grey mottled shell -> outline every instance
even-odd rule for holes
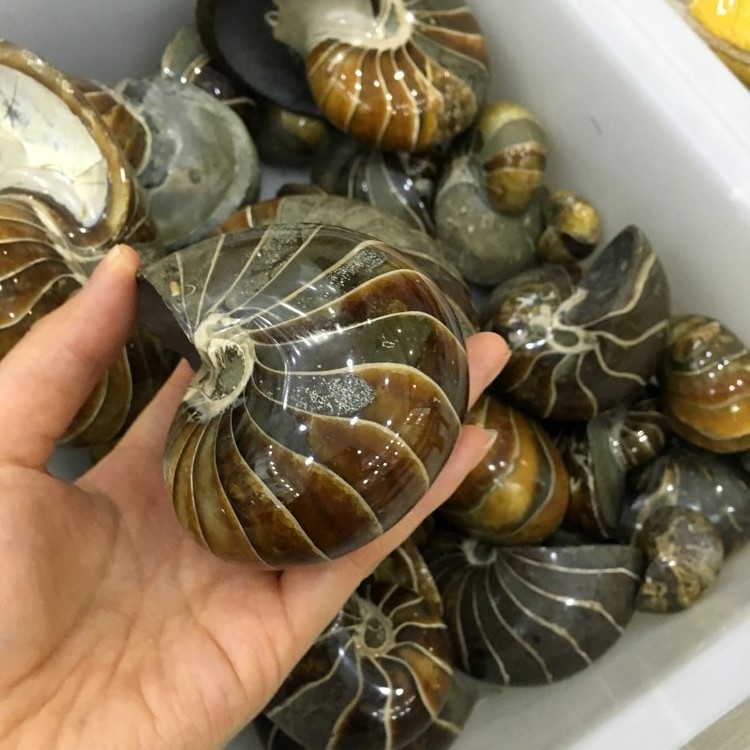
[[[721,534],[725,552],[729,554],[750,536],[750,480],[730,459],[677,441],[662,455],[639,470],[633,477],[636,494],[634,501],[623,511],[618,534],[621,538],[630,541],[636,538],[648,518],[654,510],[661,507],[678,506],[689,508],[705,516]]]
[[[588,545],[564,547],[493,547],[446,532],[436,537],[423,552],[443,598],[447,622],[453,641],[457,666],[482,680],[505,685],[535,685],[557,681],[584,669],[611,647],[621,636],[634,611],[636,594],[642,580],[643,558],[641,551],[631,546],[613,545]]]
[[[513,404],[537,416],[561,420],[583,420],[636,396],[643,390],[659,366],[665,347],[670,306],[669,290],[664,270],[643,233],[635,227],[628,227],[617,235],[598,256],[577,285],[565,267],[550,264],[526,271],[498,287],[493,293],[489,303],[490,318],[485,327],[507,338],[512,356],[494,386],[509,398]]]
[[[508,215],[497,212],[490,204],[481,167],[472,156],[463,155],[452,159],[436,191],[434,209],[437,235],[445,247],[449,257],[469,282],[484,286],[495,286],[536,264],[536,243],[542,228],[541,204],[535,199],[518,215]]]
[[[180,520],[199,542],[223,557],[276,567],[327,560],[367,543],[398,521],[424,493],[447,458],[458,435],[468,396],[467,358],[453,313],[437,287],[386,243],[341,227],[287,224],[222,235],[173,254],[142,271],[199,354],[202,364],[174,420],[166,449],[165,474]]]
[[[184,246],[205,236],[243,203],[258,197],[260,170],[257,152],[244,124],[230,108],[209,94],[195,87],[156,78],[152,79],[125,80],[118,83],[116,90],[128,105],[149,127],[151,143],[148,163],[139,175],[139,181],[148,192],[151,210],[161,240],[169,248]]]
[[[636,538],[636,543],[643,549],[648,561],[643,584],[638,594],[637,606],[640,610],[658,613],[676,612],[692,606],[714,582],[723,564],[724,549],[720,534],[708,519],[693,509],[680,506],[662,506],[651,511]]]

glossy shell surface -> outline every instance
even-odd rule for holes
[[[309,750],[391,750],[407,747],[437,721],[449,695],[453,681],[452,660],[449,637],[438,606],[419,592],[423,587],[416,579],[411,585],[400,576],[394,582],[382,571],[364,582],[286,680],[265,711],[266,716],[286,734]]]
[[[453,137],[470,126],[483,105],[488,78],[488,54],[480,29],[470,10],[462,0],[356,0],[346,3],[336,3],[329,0],[274,0],[278,8],[274,29],[275,36],[305,57],[308,83],[316,103],[328,119],[341,130],[369,144],[389,151],[421,151]]]
[[[630,546],[611,545],[511,548],[495,547],[447,533],[435,538],[423,552],[443,598],[447,622],[453,641],[457,666],[482,680],[505,685],[538,685],[560,680],[585,668],[610,648],[621,636],[634,611],[643,568],[642,551]]]
[[[621,518],[619,536],[628,542],[636,539],[651,513],[659,507],[677,506],[689,508],[705,516],[720,533],[726,554],[730,553],[747,540],[750,533],[750,477],[728,458],[689,445],[677,443],[662,455],[639,470],[633,477],[636,498],[624,510]]]
[[[337,225],[372,236],[397,248],[430,277],[447,297],[465,335],[476,332],[478,322],[471,296],[458,271],[447,258],[441,245],[423,233],[359,200],[321,194],[292,195],[251,205],[232,215],[221,227],[221,231],[236,231],[250,227],[284,223],[319,223]]]
[[[563,519],[568,503],[568,475],[559,452],[543,427],[530,417],[492,397],[485,394],[469,412],[464,422],[497,431],[497,437],[487,453],[442,507],[441,512],[455,525],[475,537],[495,544],[512,545],[538,543],[553,533]]]
[[[468,388],[467,359],[454,316],[438,288],[388,245],[372,238],[343,228],[318,225],[285,225],[218,236],[173,254],[143,271],[198,352],[203,363],[172,424],[165,459],[166,478],[181,522],[197,540],[220,556],[278,567],[331,559],[368,542],[399,520],[423,494],[451,452],[466,408]]]
[[[671,322],[666,357],[659,376],[664,410],[674,431],[686,440],[707,450],[724,453],[750,449],[750,352],[744,342],[717,320],[699,315],[686,315],[674,318]]]
[[[651,511],[637,538],[638,545],[643,549],[648,561],[643,584],[638,595],[637,606],[640,610],[658,613],[676,612],[692,606],[714,582],[723,564],[724,550],[721,537],[709,520],[695,510],[679,506],[664,506]]]
[[[520,274],[495,289],[489,303],[490,317],[486,327],[507,339],[511,352],[510,360],[494,385],[517,406],[537,416],[561,420],[585,420],[642,392],[660,364],[665,347],[670,307],[669,291],[664,270],[643,233],[635,227],[629,227],[618,234],[600,253],[577,285],[565,267],[549,264]]]
[[[601,237],[601,221],[598,213],[592,204],[585,199],[565,190],[556,190],[543,196],[542,211],[544,228],[537,241],[537,258],[543,262],[560,263],[564,265],[577,264],[592,254]]]

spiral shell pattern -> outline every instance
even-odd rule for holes
[[[451,309],[435,285],[387,244],[343,228],[309,224],[277,226],[222,235],[169,256],[143,270],[145,279],[154,286],[204,362],[172,424],[165,457],[166,478],[181,522],[199,542],[224,557],[278,567],[331,559],[370,541],[402,517],[424,493],[447,458],[458,435],[468,395],[467,359]]]
[[[305,56],[308,82],[317,105],[334,125],[356,138],[388,151],[421,151],[453,137],[470,126],[483,104],[488,77],[488,56],[485,42],[475,18],[462,0],[385,0],[337,5],[329,0],[275,0],[278,8],[274,35]]]
[[[641,583],[643,564],[642,553],[634,547],[621,545],[587,545],[571,547],[545,547],[513,548],[493,547],[446,532],[436,538],[423,552],[443,598],[447,623],[452,637],[457,665],[477,678],[504,685],[531,685],[549,683],[562,679],[583,669],[609,649],[621,636],[634,611],[636,594]]]
[[[744,343],[730,330],[717,320],[701,315],[685,315],[674,318],[671,322],[666,355],[659,378],[663,396],[663,407],[672,429],[684,439],[706,450],[722,453],[743,451],[750,448],[750,353]]]
[[[352,749],[363,750],[394,750],[407,747],[437,721],[449,695],[453,678],[452,660],[448,635],[438,608],[419,593],[419,583],[414,588],[385,580],[388,576],[380,574],[381,581],[372,576],[364,582],[286,680],[265,711],[266,716],[284,733],[308,750]]]
[[[361,201],[341,197],[312,194],[314,195],[293,195],[261,202],[248,206],[232,215],[221,225],[220,230],[225,232],[238,231],[249,227],[288,223],[315,223],[336,225],[372,236],[398,248],[413,263],[429,276],[447,297],[465,336],[476,332],[478,324],[477,316],[470,293],[458,271],[446,257],[441,245],[421,232]]]
[[[483,459],[469,474],[449,500],[440,510],[452,523],[473,536],[491,543],[509,545],[538,543],[555,531],[564,516],[568,502],[568,475],[560,455],[552,440],[538,423],[517,410],[485,394],[469,412],[465,422],[497,431],[497,438]]]
[[[565,267],[550,264],[521,273],[495,289],[489,302],[490,318],[486,327],[507,338],[512,357],[494,384],[516,406],[536,416],[561,420],[585,420],[640,393],[657,370],[665,349],[670,307],[669,292],[665,272],[643,233],[635,227],[628,227],[615,237],[590,266],[577,285]]]

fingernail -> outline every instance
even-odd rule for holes
[[[494,429],[489,429],[483,428],[487,438],[484,448],[486,452],[495,442],[498,436],[498,431]]]
[[[140,258],[134,249],[124,244],[118,244],[108,251],[102,263],[110,270],[117,270],[134,276],[140,265]]]

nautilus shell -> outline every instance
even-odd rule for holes
[[[601,222],[597,211],[588,201],[565,190],[557,190],[546,194],[542,200],[542,212],[544,228],[537,241],[537,258],[543,262],[559,263],[567,265],[577,264],[591,255],[600,239],[601,233]]]
[[[701,315],[683,315],[673,319],[670,324],[667,352],[659,376],[664,410],[674,431],[687,441],[713,452],[737,452],[750,448],[750,353],[744,343],[730,330],[717,320]]]
[[[423,552],[443,598],[446,619],[452,638],[457,666],[482,680],[505,685],[536,685],[560,680],[583,669],[609,649],[621,636],[634,611],[636,595],[641,583],[643,560],[641,550],[625,545],[588,545],[564,547],[495,547],[451,533],[444,533],[435,538]]]
[[[471,155],[459,155],[450,161],[436,191],[434,209],[437,236],[446,249],[449,258],[459,269],[466,280],[481,286],[493,286],[513,277],[536,263],[536,242],[542,230],[541,203],[535,199],[520,214],[505,214],[497,212],[490,204],[481,166]]]
[[[496,210],[505,213],[518,214],[528,207],[543,182],[546,165],[546,138],[542,127],[533,114],[523,107],[513,102],[497,101],[488,104],[483,110],[474,128],[472,150],[475,158],[481,166],[488,197],[491,204]]]
[[[0,241],[4,249],[0,261],[0,358],[4,357],[35,322],[61,305],[82,286],[96,261],[88,252],[79,252],[56,225],[54,212],[43,202],[30,196],[7,194],[0,196]],[[171,362],[154,339],[144,331],[136,330],[124,348],[113,361],[69,426],[63,440],[86,446],[103,446],[115,439],[149,401],[168,374]]]
[[[637,471],[632,477],[636,495],[632,503],[623,510],[618,535],[629,542],[636,539],[649,516],[658,508],[676,506],[689,508],[705,516],[720,533],[726,555],[730,553],[746,541],[750,533],[750,478],[729,458],[675,441],[666,452]]]
[[[334,748],[365,750],[394,750],[407,747],[437,720],[448,698],[453,680],[451,648],[446,627],[442,620],[440,607],[419,592],[425,586],[417,581],[411,584],[400,576],[394,581],[382,572],[365,581],[288,677],[265,710],[265,715],[283,732],[308,750],[330,750]],[[434,587],[425,568],[429,587]]]
[[[143,278],[154,287],[199,355],[202,364],[174,420],[166,449],[165,474],[179,518],[195,539],[222,557],[279,567],[330,559],[368,542],[399,520],[424,493],[452,450],[466,408],[468,388],[467,360],[453,312],[436,286],[386,243],[340,227],[288,224],[224,235],[193,245],[143,269]]]
[[[341,135],[331,134],[326,145],[313,163],[312,174],[313,181],[330,193],[364,201],[386,213],[395,216],[415,228],[433,234],[435,230],[432,214],[432,204],[439,167],[439,155],[426,153],[387,152]]]
[[[601,252],[577,285],[565,267],[550,264],[526,271],[498,287],[489,301],[490,318],[486,326],[507,339],[512,357],[494,384],[517,406],[537,416],[561,420],[583,420],[636,396],[643,390],[661,362],[666,340],[670,305],[668,285],[663,268],[643,233],[635,227],[628,227],[617,235]]]
[[[548,537],[560,525],[568,505],[568,475],[558,450],[541,425],[517,410],[485,394],[469,412],[464,422],[498,431],[495,441],[481,461],[469,474],[449,500],[441,508],[441,512],[455,525],[475,537],[496,544],[513,545],[537,543]]]
[[[396,247],[433,280],[447,297],[465,336],[477,331],[478,320],[471,296],[459,273],[445,255],[443,248],[427,235],[412,228],[395,218],[387,215],[361,201],[316,193],[303,195],[292,195],[251,205],[235,213],[220,226],[221,231],[235,231],[254,226],[289,223],[314,223],[333,224],[369,235]]]
[[[648,561],[643,584],[638,594],[637,608],[645,611],[661,613],[680,611],[693,605],[713,583],[718,575],[724,561],[724,550],[721,537],[709,520],[695,510],[680,506],[663,506],[652,510],[637,536],[637,544],[643,549]]]
[[[142,193],[133,178],[132,168],[110,130],[83,93],[59,71],[33,53],[9,42],[0,40],[0,89],[4,116],[0,121],[0,191],[30,194],[45,202],[52,213],[54,222],[83,253],[86,247],[95,252],[106,245],[120,241],[145,242],[153,240],[153,229]]]
[[[653,407],[653,401],[644,401],[632,406],[622,405],[596,415],[584,425],[576,425],[564,428],[555,438],[570,476],[570,500],[566,520],[571,525],[582,529],[594,539],[611,539],[615,537],[626,493],[626,474],[629,469],[651,460],[663,450],[666,440],[666,426],[664,416]]]
[[[226,105],[202,90],[173,81],[154,79],[127,79],[118,83],[116,90],[134,113],[148,124],[150,141],[148,162],[138,177],[140,183],[148,192],[151,211],[160,239],[169,248],[183,246],[202,238],[242,204],[258,197],[260,177],[258,155],[246,128],[238,116]]]
[[[454,137],[472,124],[483,104],[488,78],[488,53],[479,26],[463,0],[355,0],[345,3],[336,3],[329,0],[275,0],[278,10],[274,19],[274,35],[305,58],[308,84],[318,107],[335,126],[366,143],[391,151],[421,151]]]

